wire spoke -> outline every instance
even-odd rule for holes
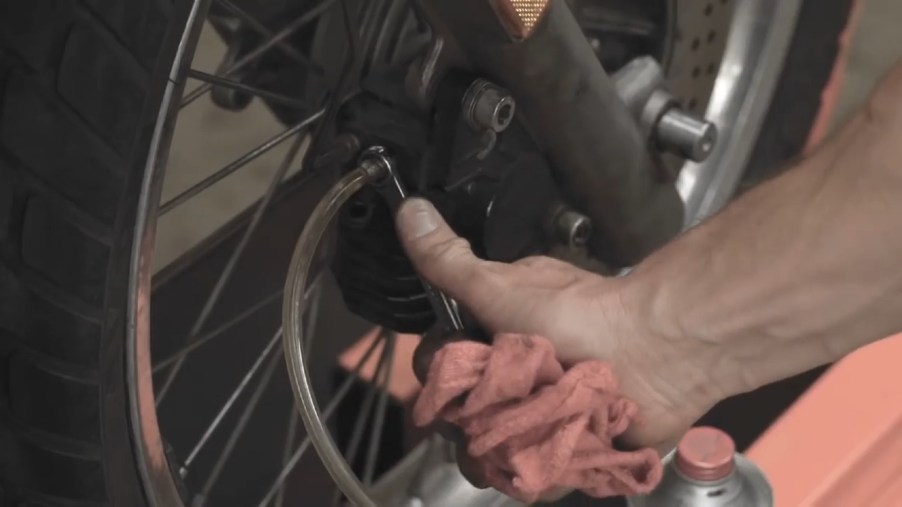
[[[153,369],[154,374],[158,373],[181,358],[188,355],[216,338],[222,336],[225,332],[267,306],[280,300],[283,292],[284,291],[280,290],[273,293],[224,323],[218,327],[204,334],[198,336],[194,342],[186,346],[174,354],[156,364]]]
[[[309,104],[301,100],[274,92],[269,91],[219,76],[211,74],[195,69],[188,69],[188,76],[211,84],[233,89],[251,94],[287,106],[300,109],[307,109]]]
[[[373,340],[373,342],[337,390],[335,395],[323,411],[322,416],[324,420],[330,419],[333,414],[350,391],[359,376],[360,372],[380,344],[384,342],[382,335]],[[312,439],[307,435],[277,476],[264,498],[259,502],[258,507],[266,507],[275,495],[312,443]]]
[[[381,439],[387,408],[389,385],[391,379],[393,366],[394,348],[396,340],[396,335],[390,331],[386,341],[384,357],[387,362],[383,375],[375,417],[369,440],[363,477],[362,481],[364,485],[369,486],[372,484],[378,452],[381,446]],[[377,382],[376,376],[373,376],[373,383]]]
[[[194,342],[220,298],[226,284],[230,280],[239,260],[250,241],[271,201],[275,191],[283,180],[299,151],[305,137],[299,134],[274,175],[264,196],[258,204],[253,216],[238,244],[233,251],[188,335],[187,341],[189,344]],[[163,401],[188,356],[184,356],[176,361],[172,366],[157,396],[157,407]]]
[[[194,507],[201,507],[209,496],[235,446],[243,434],[245,429],[268,386],[279,362],[282,357],[282,351],[280,347],[272,357],[242,413],[238,422],[233,429],[210,474],[203,488],[199,499],[195,498]]]
[[[289,405],[290,413],[283,453],[282,464],[284,468],[291,458],[291,450],[294,446],[294,442],[296,437],[299,424],[299,414],[297,409],[293,403]],[[280,486],[274,503],[276,507],[284,507],[285,482]]]
[[[322,117],[325,111],[321,109],[291,127],[263,143],[215,172],[160,206],[157,214],[162,216],[215,184],[271,150],[292,136],[301,132]]]
[[[373,375],[372,381],[367,388],[367,393],[365,398],[358,413],[358,417],[353,428],[345,453],[347,462],[351,464],[356,460],[360,444],[362,440],[367,421],[378,393],[377,380],[381,378],[386,363],[385,359],[388,357],[389,347],[385,346],[383,350]],[[331,503],[334,507],[338,505],[342,497],[340,489],[336,488]]]
[[[281,327],[275,334],[247,372],[227,400],[223,405],[213,420],[208,426],[185,460],[180,470],[182,477],[186,476],[193,462],[236,402],[239,397],[245,390],[256,373],[275,347],[282,335]]]
[[[190,354],[204,345],[223,335],[228,330],[250,317],[258,311],[281,299],[284,289],[280,289],[265,297],[256,303],[212,330],[199,336],[191,343],[172,355],[154,365],[153,373],[156,374],[175,362],[180,358]],[[321,286],[321,274],[312,283],[305,296],[304,301],[313,300],[308,311],[313,317],[313,324],[315,324],[319,306]]]
[[[235,389],[189,454],[182,467],[181,476],[186,476],[191,465],[212,435],[217,429],[259,369],[265,358],[274,348],[283,335],[280,328]],[[272,374],[271,370],[275,366],[267,366],[267,369],[252,397],[244,411],[236,428],[243,428],[247,423],[249,416],[248,412],[258,403],[258,398],[263,394],[258,394],[268,382],[268,377]],[[308,322],[314,321],[318,313],[318,304],[322,277],[318,276],[313,282],[304,299],[311,302],[307,311],[311,317]],[[235,429],[227,442],[226,450],[220,457],[211,475],[212,481],[208,479],[211,488],[221,470],[224,465],[223,455],[227,458],[237,440]],[[267,298],[242,314],[246,314],[278,299],[282,295],[281,291]],[[297,429],[297,410],[292,406],[293,421],[292,426]],[[285,461],[291,456],[288,451],[293,445],[293,435],[286,448]],[[198,501],[202,504],[209,493],[209,489],[204,489]],[[282,354],[276,354],[272,360],[279,358]]]
[[[305,14],[286,26],[259,46],[239,59],[222,73],[226,76],[231,75],[254,61],[275,46],[289,37],[302,27],[314,20],[331,8],[336,0],[323,0],[323,2],[313,8]],[[180,107],[184,108],[211,89],[212,85],[206,83],[197,87],[184,97]]]
[[[234,3],[230,0],[215,0],[221,5],[225,7],[238,17],[251,28],[267,39],[274,37],[274,33],[249,13]],[[289,56],[302,66],[307,67],[312,65],[309,59],[294,47],[284,41],[280,41],[276,45],[282,52]]]

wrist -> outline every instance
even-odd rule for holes
[[[636,353],[644,356],[643,361],[655,368],[664,395],[696,416],[700,416],[712,406],[727,397],[737,393],[732,387],[736,383],[731,379],[721,378],[722,368],[717,368],[717,363],[727,356],[727,346],[719,341],[705,338],[686,324],[686,317],[680,309],[684,301],[680,298],[674,284],[655,269],[638,269],[621,280],[620,301],[633,327],[632,334],[642,346]]]

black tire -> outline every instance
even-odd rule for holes
[[[784,64],[784,70],[777,85],[773,99],[745,174],[746,184],[755,184],[774,175],[787,167],[787,162],[799,156],[809,139],[812,127],[823,107],[829,105],[823,103],[821,93],[828,84],[840,53],[840,37],[846,28],[856,5],[861,0],[823,0],[819,2],[805,1],[801,8],[795,34]]]
[[[132,452],[124,372],[127,278],[138,193],[156,114],[186,16],[187,2],[95,0],[0,1],[0,499],[2,506],[142,506],[144,496]]]
[[[124,353],[128,267],[138,194],[154,123],[178,39],[187,18],[188,1],[152,0],[1,0],[0,5],[0,506],[138,506],[146,504],[133,454],[125,386]],[[750,168],[756,178],[797,154],[804,144],[838,52],[838,35],[845,26],[853,0],[807,0],[776,96]],[[761,404],[773,406],[773,394]]]

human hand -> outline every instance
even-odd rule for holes
[[[489,333],[506,332],[538,334],[548,338],[554,345],[559,359],[566,364],[587,360],[603,360],[611,364],[620,384],[622,393],[639,405],[641,422],[625,434],[624,445],[640,447],[652,446],[664,450],[720,397],[706,377],[706,369],[694,359],[708,354],[694,354],[701,345],[672,332],[667,323],[655,321],[653,292],[646,292],[644,284],[634,284],[631,277],[608,279],[548,257],[532,257],[510,264],[486,261],[475,257],[466,241],[456,235],[427,200],[411,199],[398,212],[398,230],[402,243],[416,268],[427,281],[457,300]],[[415,358],[415,369],[422,381],[435,351],[447,342],[431,337],[423,340]],[[459,460],[463,472],[475,485],[484,485],[472,472],[474,468],[463,453]]]

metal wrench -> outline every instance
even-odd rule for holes
[[[376,181],[375,187],[386,200],[393,213],[397,212],[401,204],[409,195],[397,174],[393,160],[389,155],[386,149],[380,146],[375,146],[366,149],[361,155],[360,162],[360,167],[367,167],[367,170],[377,171],[380,176]],[[444,326],[446,330],[464,334],[465,329],[458,305],[456,301],[441,291],[433,287],[421,277],[421,281],[431,305],[440,324]]]

